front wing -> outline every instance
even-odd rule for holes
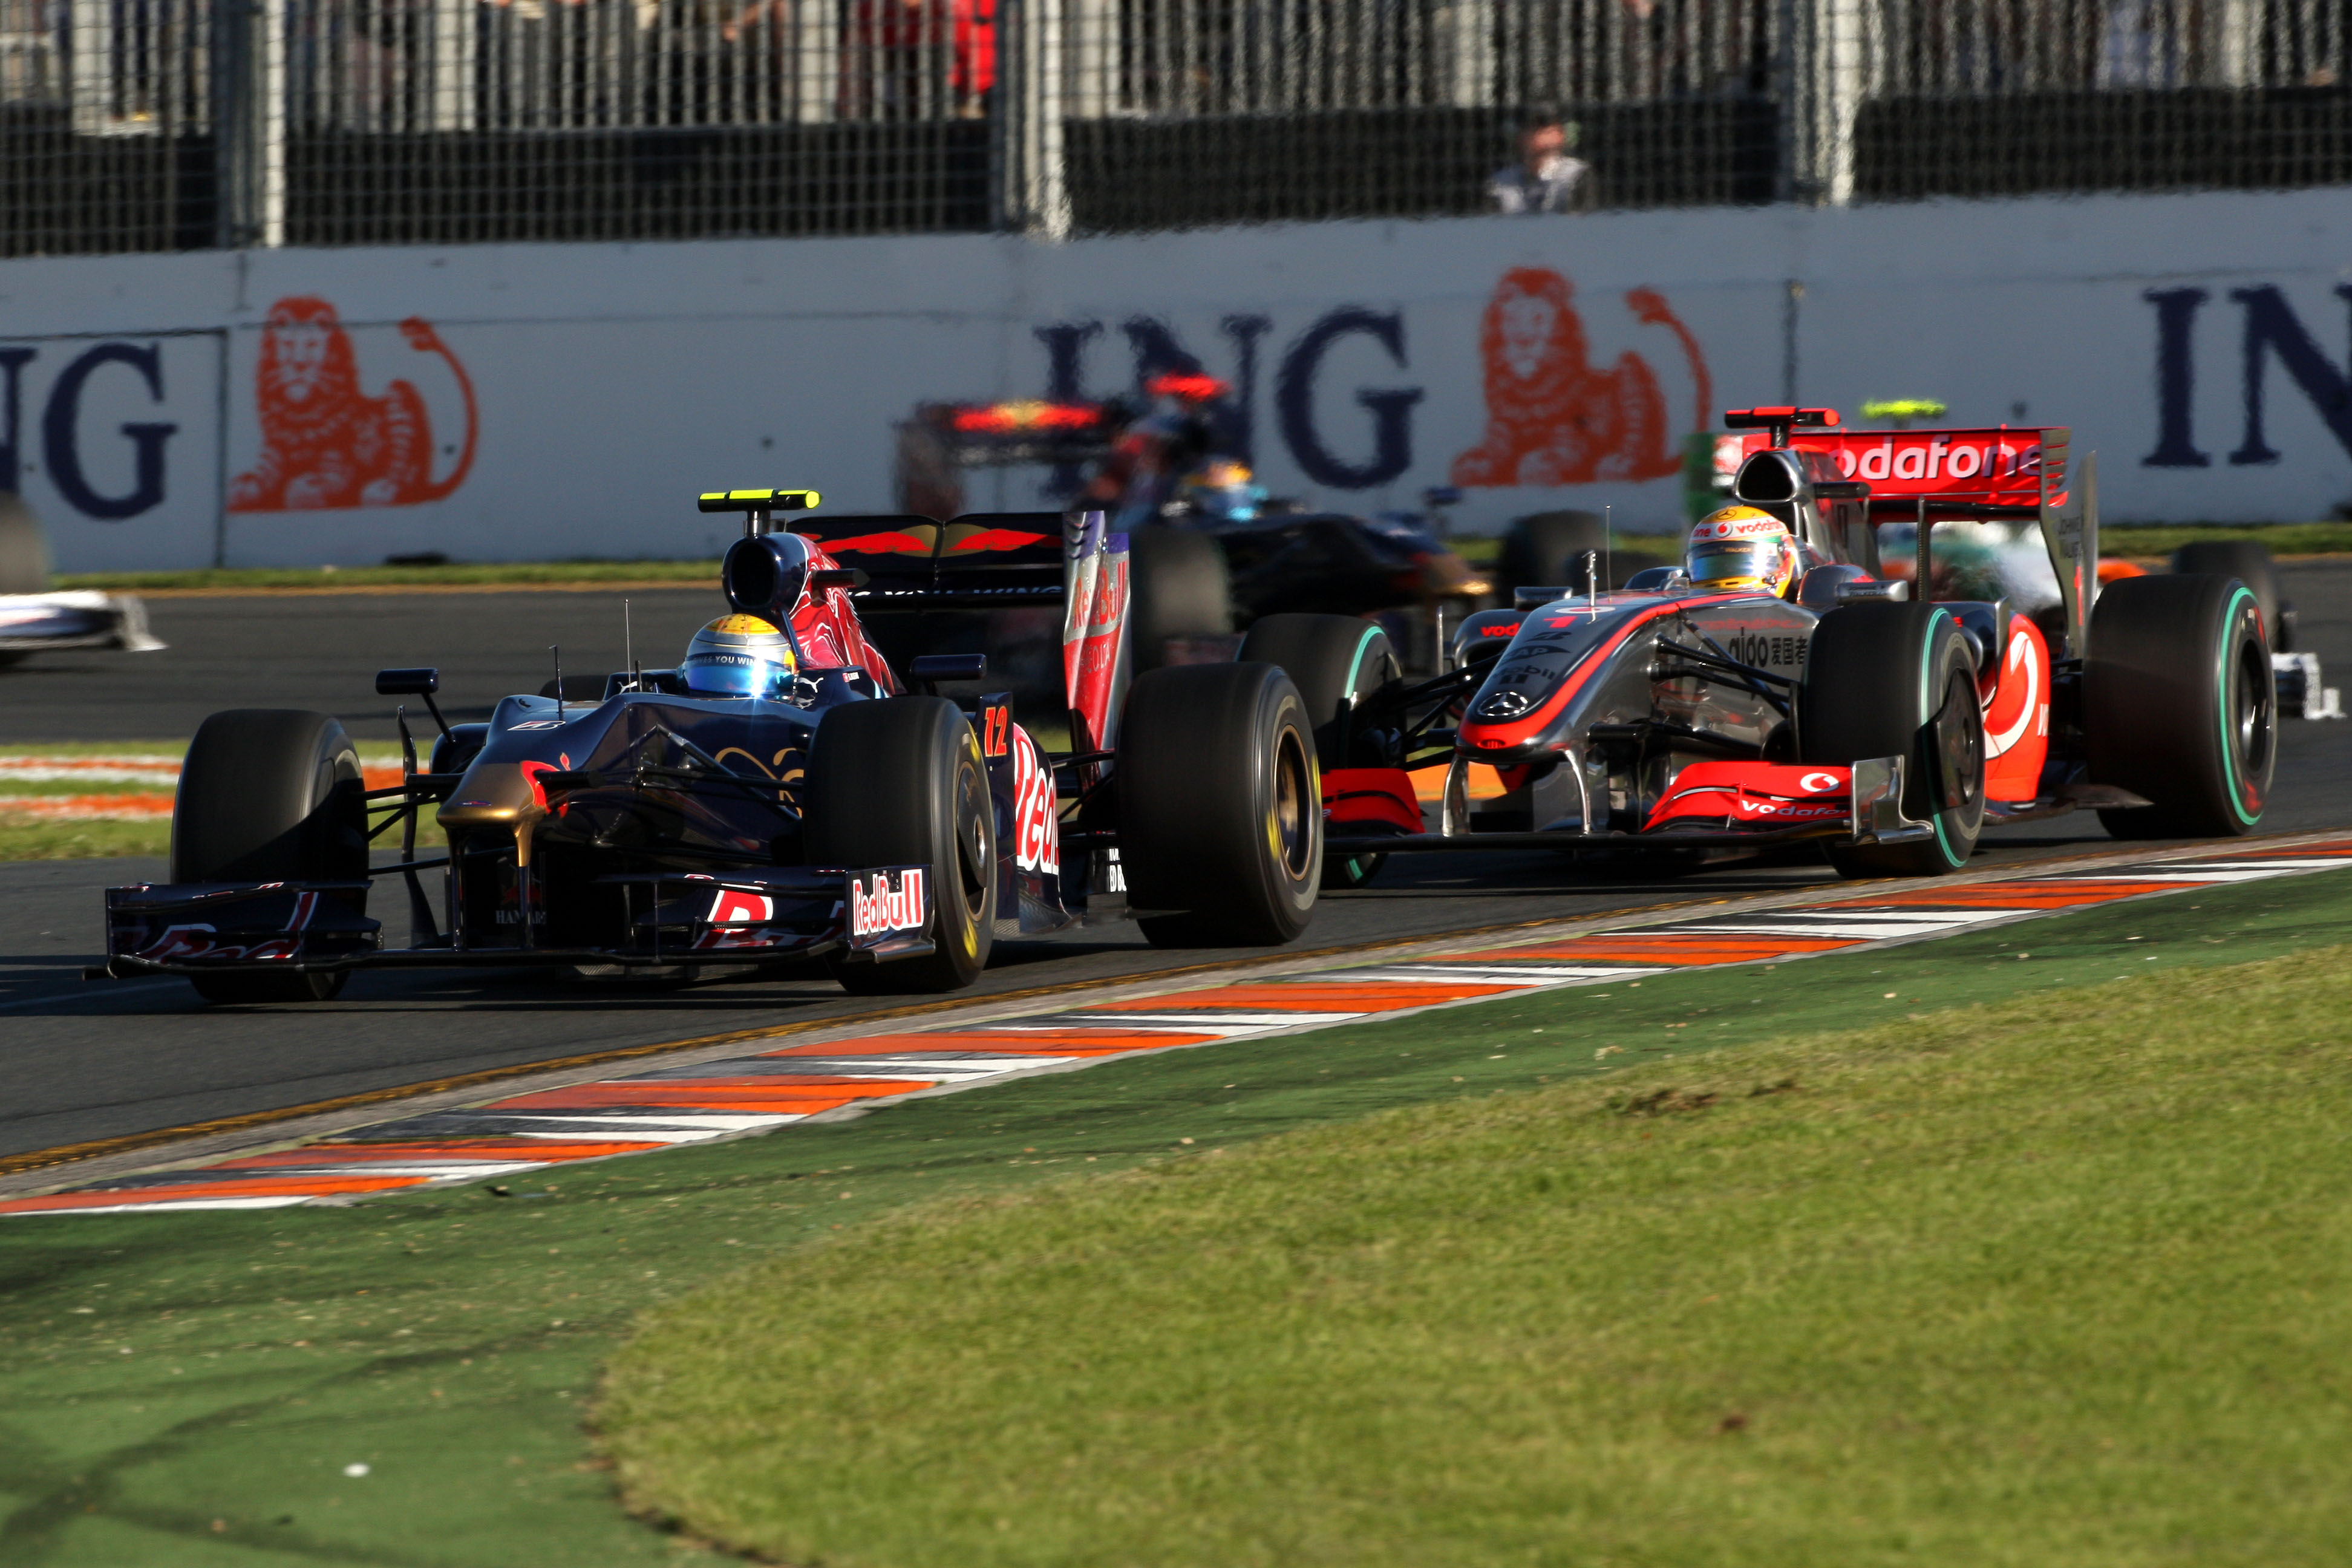
[[[1323,776],[1328,854],[1460,851],[1467,849],[1605,848],[1612,852],[1757,847],[1797,841],[1842,841],[1859,845],[1909,842],[1931,836],[1933,826],[1909,818],[1902,809],[1906,764],[1900,756],[1858,761],[1850,767],[1799,767],[1756,763],[1699,763],[1682,771],[1672,792],[1654,809],[1641,832],[1587,832],[1573,826],[1528,832],[1423,832],[1404,830],[1403,824],[1418,816],[1408,773],[1389,769],[1335,770]]]
[[[136,652],[158,651],[165,647],[149,629],[143,605],[137,597],[89,592],[64,592],[37,595],[0,595],[0,654],[97,647]]]
[[[534,945],[383,947],[380,922],[366,915],[367,881],[137,885],[107,889],[108,973],[121,977],[138,973],[543,963],[645,966],[752,964],[837,952],[857,960],[882,962],[929,953],[930,868],[918,866],[849,869],[780,868],[746,874],[652,873],[600,879],[623,889],[631,912],[627,946],[559,949]]]

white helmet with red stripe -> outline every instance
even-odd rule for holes
[[[1785,597],[1796,579],[1801,565],[1796,542],[1786,524],[1780,519],[1753,506],[1735,505],[1717,510],[1694,527],[1686,545],[1685,568],[1695,587],[1712,592],[1765,591]]]

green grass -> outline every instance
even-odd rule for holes
[[[324,587],[590,584],[614,583],[709,585],[718,577],[718,560],[588,561],[544,563],[455,563],[441,566],[356,566],[334,568],[251,568],[68,574],[56,578],[58,588],[122,592],[292,590]],[[2352,521],[2275,525],[2109,525],[2102,530],[2103,552],[2109,555],[2161,556],[2193,540],[2234,539],[2261,542],[2281,555],[2352,552]],[[1500,537],[1463,535],[1449,542],[1465,561],[1491,566],[1499,557]],[[1614,549],[1667,557],[1679,552],[1676,536],[1626,534],[1616,536]]]
[[[939,1203],[756,1268],[660,1312],[614,1364],[600,1417],[635,1500],[710,1536],[787,1562],[981,1568],[1000,1564],[2008,1563],[2321,1563],[2352,1539],[2351,946],[2242,968],[2147,976],[1631,1070],[1610,1081],[1416,1108],[1021,1195]]]
[[[169,854],[170,821],[41,819],[9,815],[0,802],[0,862],[131,857],[162,857]]]
[[[707,585],[717,582],[719,563],[716,559],[621,561],[588,560],[540,563],[457,563],[438,566],[362,566],[304,568],[253,568],[68,574],[56,578],[58,588],[127,592],[206,589],[295,589],[325,587],[580,584],[613,583],[676,583],[682,586]]]
[[[12,780],[0,773],[0,862],[168,855],[170,820],[39,819],[9,813],[9,799],[81,795],[148,795],[171,793],[171,781],[103,780]],[[0,745],[0,757],[176,757],[185,753],[186,741],[155,742],[16,743]],[[373,743],[359,747],[363,767],[397,767],[401,757],[396,748]],[[429,810],[420,821],[416,842],[420,852],[446,845],[436,817]],[[376,842],[382,847],[396,847],[396,828]]]
[[[2317,521],[2305,523],[2245,526],[2218,525],[2104,524],[2100,531],[2101,553],[2107,556],[2147,557],[2168,556],[2186,543],[2202,541],[2238,541],[2265,544],[2275,556],[2352,553],[2352,521]]]
[[[0,1221],[0,1560],[13,1568],[263,1568],[308,1562],[432,1568],[632,1568],[697,1556],[684,1540],[625,1516],[585,1430],[597,1372],[640,1314],[768,1259],[788,1258],[929,1198],[992,1198],[1073,1173],[1109,1171],[1390,1110],[1584,1079],[1673,1052],[1677,1086],[1747,1085],[1759,1075],[1732,1052],[1792,1031],[1832,1029],[2110,980],[2129,970],[2210,969],[2338,942],[2352,921],[2352,873],[2185,894],[1880,952],[1696,973],[1477,1005],[1391,1022],[1180,1051],[886,1108],[856,1120],[511,1180],[509,1199],[475,1185],[336,1209]],[[898,1332],[909,1358],[978,1352],[932,1334],[931,1303]],[[2325,1364],[2281,1360],[2280,1379],[2324,1384]],[[2271,1162],[2251,1140],[2241,1156],[2252,1184],[2268,1184]],[[1697,1270],[1703,1249],[1673,1237],[1664,1249]],[[1765,1437],[1775,1406],[1748,1411]],[[320,1011],[322,1041],[342,1013]],[[1681,1136],[1668,1117],[1643,1129]]]

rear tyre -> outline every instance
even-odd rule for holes
[[[838,706],[825,712],[812,742],[802,791],[808,865],[854,869],[891,865],[928,867],[932,894],[931,954],[884,963],[841,962],[834,971],[845,989],[858,995],[946,992],[971,985],[985,966],[992,943],[996,877],[994,816],[979,742],[965,714],[945,698],[911,696]]]
[[[1298,690],[1311,721],[1318,763],[1322,772],[1355,767],[1378,767],[1391,763],[1390,746],[1381,733],[1358,720],[1361,700],[1402,676],[1402,666],[1386,631],[1377,624],[1342,616],[1289,613],[1265,616],[1253,624],[1241,647],[1239,659],[1276,664]],[[1383,854],[1325,858],[1321,885],[1327,889],[1349,889],[1366,883],[1386,861]]]
[[[1160,948],[1276,945],[1296,939],[1311,919],[1322,869],[1322,828],[1314,734],[1306,707],[1291,679],[1271,663],[1250,662],[1176,667],[1139,676],[1127,699],[1115,774],[1119,851],[1131,908],[1147,940]]]
[[[1131,597],[1129,617],[1136,670],[1139,673],[1166,666],[1171,638],[1230,636],[1233,619],[1229,570],[1223,550],[1210,534],[1157,523],[1135,531],[1129,535]]]
[[[1932,824],[1932,835],[1910,843],[1860,846],[1836,844],[1827,850],[1832,865],[1845,877],[1941,875],[1964,866],[1976,847],[1984,821],[1986,748],[1972,652],[1957,618],[1933,604],[1874,603],[1843,606],[1823,616],[1811,640],[1798,709],[1800,754],[1805,763],[1845,767],[1860,760],[1899,755],[1904,761],[1906,816]]]
[[[2233,578],[2200,574],[2142,576],[2108,584],[2094,609],[2083,680],[2090,780],[2132,791],[2154,803],[2151,807],[2099,812],[2102,822],[2117,839],[2243,835],[2261,820],[2275,758],[2276,699],[2256,589]]]
[[[1577,594],[1588,593],[1584,558],[1588,552],[1608,555],[1608,530],[1602,517],[1580,510],[1555,510],[1524,516],[1512,521],[1504,535],[1500,552],[1497,586],[1507,605],[1519,587],[1542,585],[1573,589]]]
[[[215,712],[199,728],[184,762],[173,813],[171,858],[173,882],[352,881],[368,875],[364,788],[357,752],[338,720],[304,710],[255,709]],[[190,977],[196,993],[210,1002],[236,1004],[330,1000],[343,989],[348,972],[227,972]]]
[[[2234,577],[2255,594],[2266,638],[2273,651],[2287,651],[2290,639],[2284,637],[2286,608],[2281,595],[2275,563],[2268,548],[2259,542],[2237,541],[2209,541],[2189,543],[2174,552],[2170,566],[2175,574],[2208,574],[2223,578]]]

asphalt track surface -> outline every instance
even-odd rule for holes
[[[79,973],[99,954],[99,889],[163,874],[159,862],[117,860],[0,865],[0,1158],[599,1052],[825,1019],[847,1019],[886,1005],[849,998],[823,979],[735,981],[667,991],[562,981],[531,971],[360,973],[336,1003],[296,1008],[209,1009],[177,980],[84,984]],[[150,608],[167,654],[47,656],[0,675],[0,737],[11,741],[137,741],[184,737],[218,706],[289,706],[339,712],[362,740],[391,737],[391,703],[373,696],[373,671],[390,664],[439,664],[451,719],[484,715],[497,693],[539,686],[551,668],[546,647],[561,643],[567,671],[619,667],[623,649],[618,592],[160,598]],[[1670,879],[1593,877],[1543,853],[1401,857],[1367,889],[1327,897],[1307,936],[1283,954],[1827,885],[1826,867],[1748,865]],[[1122,922],[999,946],[992,968],[967,1001],[1267,955],[1263,950],[1157,952]],[[2352,722],[2286,722],[2266,831],[2297,832],[2352,826]],[[2289,565],[2284,591],[2300,607],[2304,646],[2319,655],[2332,682],[2352,688],[2352,561]],[[667,662],[716,603],[708,591],[631,592],[640,658]],[[2084,815],[1990,835],[1979,866],[2080,853],[2109,844],[2095,817]]]

